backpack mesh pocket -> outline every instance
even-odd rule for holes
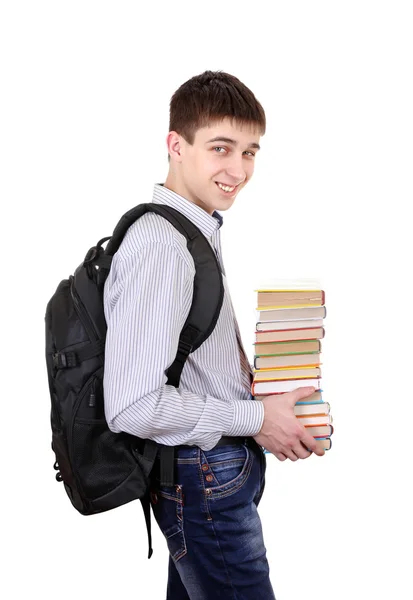
[[[86,497],[92,500],[100,497],[112,491],[126,479],[136,467],[136,462],[133,457],[132,453],[128,454],[125,447],[125,435],[111,432],[108,428],[106,421],[89,421],[77,419],[73,425],[72,453],[74,466],[79,478],[82,489]]]

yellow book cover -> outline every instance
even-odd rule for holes
[[[266,372],[270,371],[287,370],[308,369],[314,368],[319,366],[323,363],[318,363],[316,364],[299,365],[293,366],[286,366],[276,367],[257,369],[253,368],[253,372]]]

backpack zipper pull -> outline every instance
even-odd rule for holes
[[[89,399],[89,407],[93,408],[96,404],[95,387],[95,378],[92,383],[92,386]]]

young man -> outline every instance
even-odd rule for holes
[[[226,281],[220,242],[221,212],[229,209],[240,191],[252,177],[261,135],[265,133],[265,112],[252,92],[233,75],[208,71],[183,84],[172,97],[170,107],[170,125],[167,139],[169,170],[165,183],[155,185],[152,202],[168,205],[180,211],[196,225],[208,239],[216,253],[224,276],[224,301],[215,329],[206,341],[189,356],[182,372],[179,389],[166,384],[165,372],[175,359],[180,334],[192,302],[195,267],[184,237],[168,222],[159,215],[147,213],[130,228],[114,258],[105,288],[105,313],[108,325],[106,344],[104,391],[106,415],[111,431],[125,431],[144,439],[175,447],[176,484],[173,488],[159,485],[159,465],[155,468],[151,503],[156,520],[167,540],[170,555],[167,600],[196,600],[226,598],[269,600],[273,598],[260,519],[256,510],[264,489],[266,462],[262,445],[281,460],[307,458],[313,451],[321,456],[324,452],[295,418],[293,407],[298,400],[311,394],[315,388],[303,388],[283,395],[275,402],[269,400],[255,401],[250,393],[252,374],[241,340]]]

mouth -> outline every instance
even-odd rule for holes
[[[230,196],[234,194],[237,190],[238,189],[238,185],[234,186],[230,186],[222,183],[220,182],[215,182],[220,191],[226,195]]]

